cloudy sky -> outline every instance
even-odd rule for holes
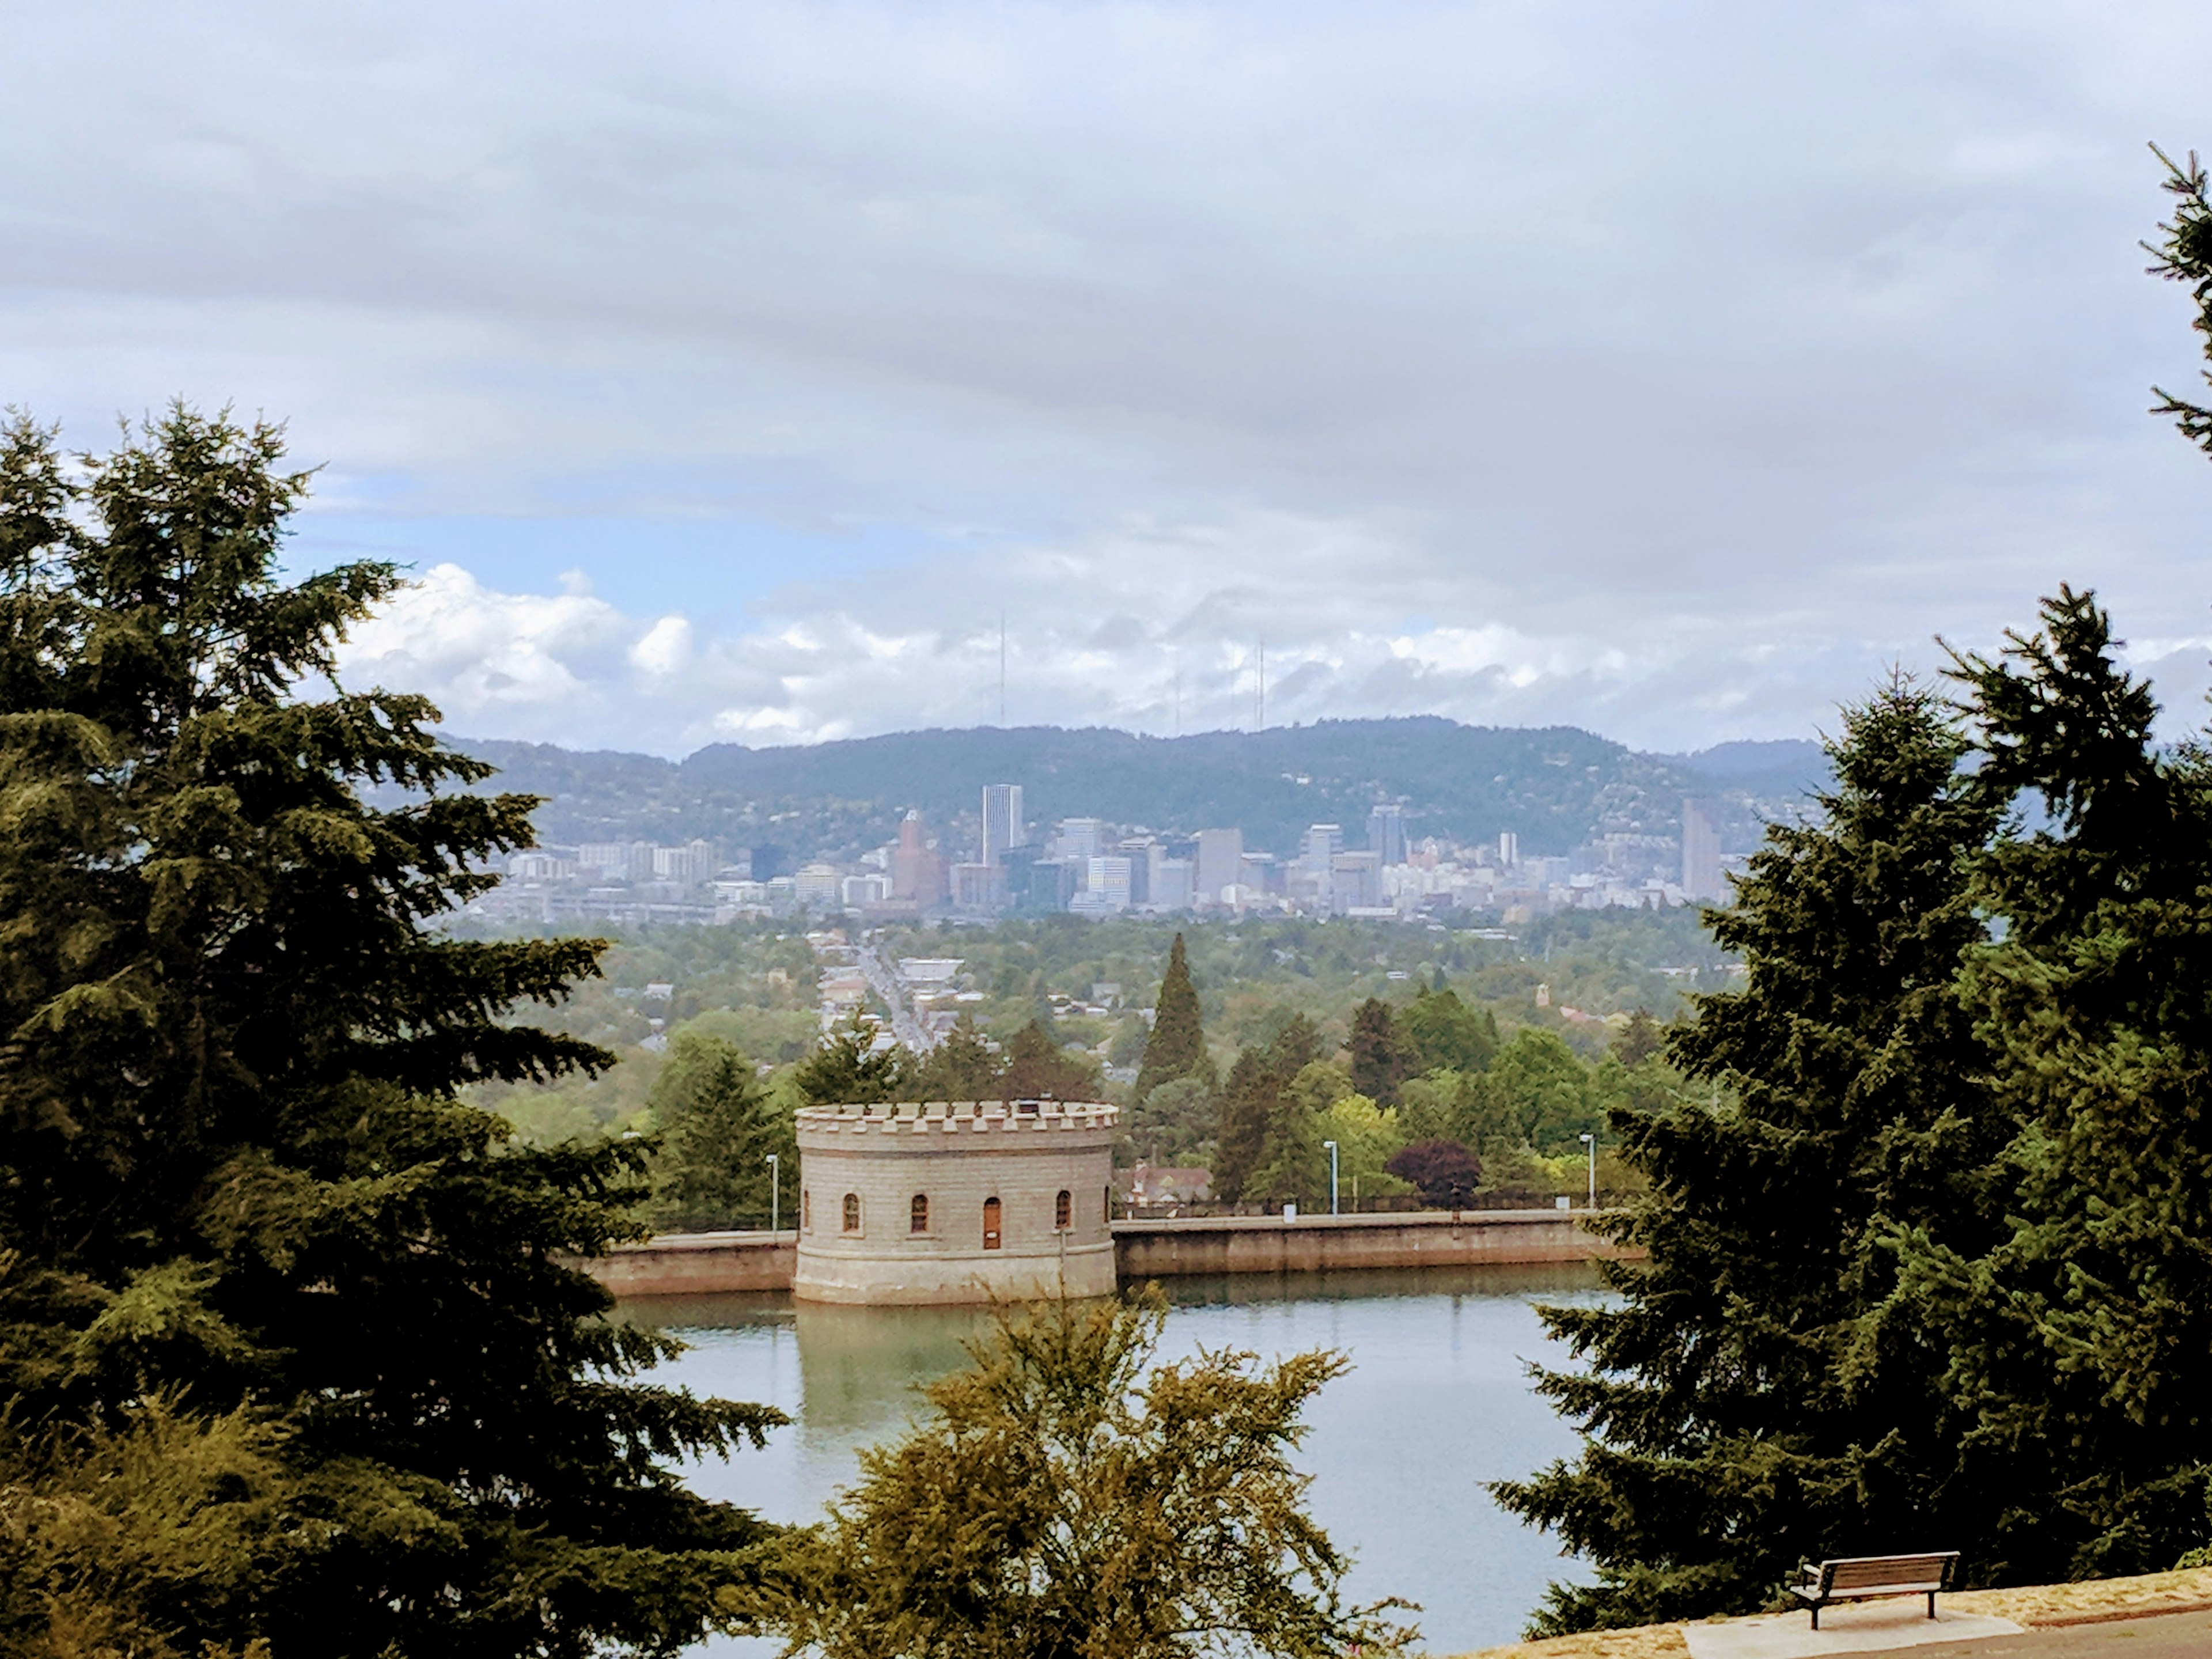
[[[1932,635],[1986,643],[2060,579],[2097,586],[2182,720],[2195,721],[2212,646],[2212,467],[2144,412],[2153,381],[2184,390],[2199,368],[2182,293],[2142,270],[2165,201],[2146,143],[2212,148],[2212,9],[2200,3],[1574,3],[796,4],[140,6],[82,1],[16,12],[0,64],[0,395],[96,447],[117,418],[177,396],[287,417],[298,459],[325,468],[294,547],[301,568],[371,556],[412,565],[419,584],[352,643],[350,676],[434,693],[454,731],[659,750],[996,721],[1004,617],[1006,718],[1170,731],[1250,723],[1263,646],[1268,721],[1420,711],[1506,723],[1576,722],[1648,748],[1808,733],[1892,662],[1934,662]]]

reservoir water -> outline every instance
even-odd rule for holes
[[[1423,1604],[1417,1621],[1429,1652],[1445,1655],[1515,1639],[1548,1581],[1583,1576],[1548,1538],[1499,1511],[1482,1483],[1531,1471],[1575,1449],[1575,1435],[1528,1387],[1528,1363],[1563,1364],[1565,1351],[1544,1335],[1535,1306],[1599,1299],[1594,1272],[1581,1264],[1171,1281],[1163,1358],[1226,1346],[1273,1356],[1322,1346],[1346,1352],[1355,1369],[1324,1389],[1308,1413],[1310,1431],[1298,1463],[1313,1476],[1310,1509],[1337,1544],[1358,1556],[1347,1587],[1358,1601],[1394,1595]],[[961,1309],[858,1309],[795,1303],[785,1294],[632,1299],[623,1313],[681,1334],[690,1351],[653,1378],[718,1396],[775,1405],[794,1419],[764,1450],[697,1467],[696,1486],[777,1521],[810,1521],[854,1476],[859,1449],[896,1436],[921,1408],[916,1387],[966,1362],[962,1345],[987,1322],[981,1311]],[[715,1656],[769,1655],[774,1644],[750,1640],[712,1643]]]

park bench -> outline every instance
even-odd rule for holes
[[[1804,1580],[1787,1587],[1790,1593],[1810,1605],[1812,1628],[1817,1631],[1821,1607],[1848,1601],[1925,1595],[1929,1619],[1936,1618],[1935,1596],[1948,1588],[1960,1556],[1957,1551],[1919,1554],[1833,1559],[1817,1565],[1800,1564]]]

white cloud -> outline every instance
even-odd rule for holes
[[[355,672],[434,691],[457,727],[674,750],[722,734],[759,742],[997,715],[997,617],[1010,618],[1009,716],[1173,726],[1180,672],[1187,726],[1249,719],[1262,640],[1276,718],[1434,709],[1478,719],[1577,720],[1665,744],[1805,730],[1897,656],[1925,661],[1933,633],[1986,641],[2060,579],[2094,583],[2144,635],[2181,642],[2204,631],[2203,463],[2142,413],[2149,381],[2185,384],[2196,364],[2179,295],[2143,278],[2136,243],[2163,207],[2143,140],[2207,143],[2201,82],[2212,13],[2186,3],[1680,4],[1103,4],[670,3],[615,12],[402,0],[364,12],[248,1],[215,16],[127,1],[32,10],[0,60],[13,162],[0,186],[0,398],[65,421],[77,442],[176,392],[290,416],[300,456],[331,464],[297,546],[306,563],[373,553],[415,563],[425,580],[349,653]]]

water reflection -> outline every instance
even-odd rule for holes
[[[1480,1483],[1529,1470],[1573,1449],[1573,1436],[1528,1389],[1526,1362],[1564,1358],[1543,1335],[1534,1309],[1540,1302],[1586,1302],[1598,1296],[1594,1272],[1579,1264],[1171,1280],[1164,1358],[1224,1346],[1273,1355],[1323,1346],[1347,1352],[1355,1367],[1316,1401],[1301,1464],[1312,1474],[1316,1517],[1359,1558],[1349,1587],[1363,1599],[1395,1593],[1424,1604],[1419,1620],[1431,1650],[1443,1654],[1513,1638],[1547,1582],[1569,1570],[1547,1541],[1495,1510]],[[854,1474],[860,1449],[894,1437],[922,1407],[919,1387],[965,1362],[963,1345],[984,1332],[988,1313],[974,1309],[858,1309],[795,1303],[781,1293],[632,1299],[623,1315],[682,1334],[690,1351],[655,1376],[703,1393],[778,1405],[796,1420],[763,1451],[696,1470],[698,1486],[779,1521],[810,1521]],[[715,1643],[716,1655],[766,1654],[769,1644]]]

